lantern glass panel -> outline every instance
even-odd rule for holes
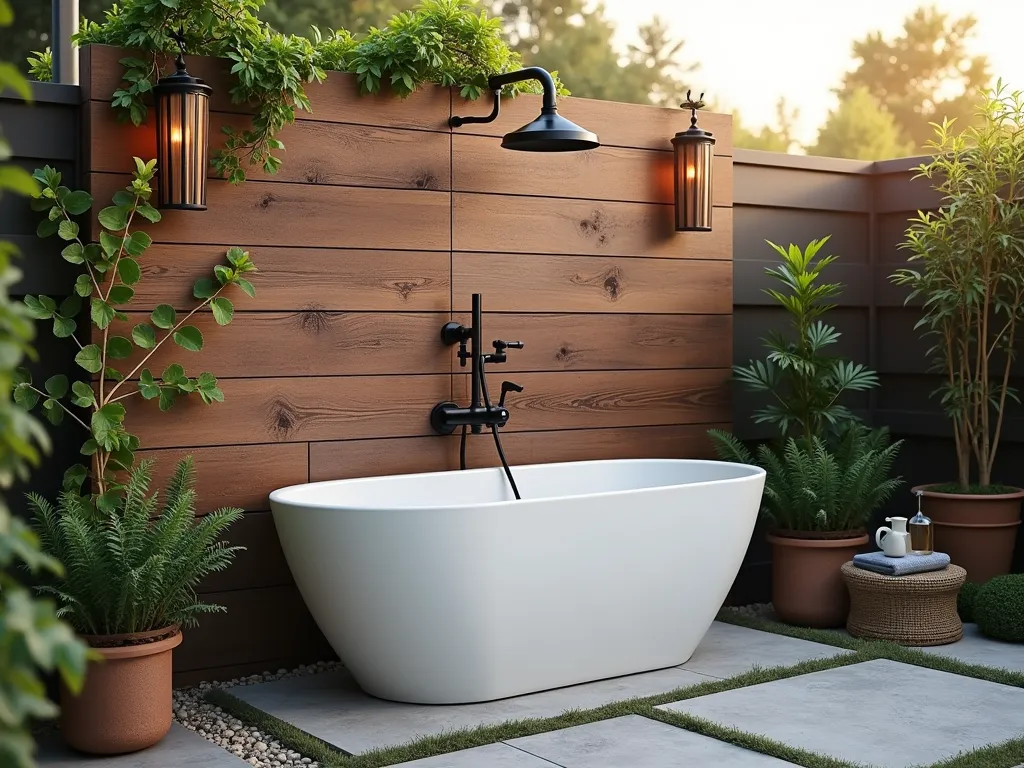
[[[160,207],[200,210],[206,209],[206,174],[208,163],[208,122],[209,108],[207,91],[175,89],[159,93],[157,100],[158,187]]]
[[[675,140],[675,149],[676,231],[710,231],[712,227],[713,197],[712,198],[713,141],[695,137]]]

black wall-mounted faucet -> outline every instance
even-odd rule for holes
[[[498,406],[492,405],[487,394],[484,365],[488,363],[506,363],[508,349],[523,349],[523,342],[498,340],[492,342],[494,353],[483,353],[482,348],[482,307],[481,294],[472,294],[472,326],[467,327],[455,322],[446,323],[441,330],[441,340],[449,346],[459,344],[458,356],[461,367],[466,367],[468,360],[471,366],[471,401],[469,407],[462,407],[451,401],[439,403],[431,411],[430,422],[435,431],[441,434],[451,434],[459,426],[468,426],[475,435],[481,433],[484,427],[493,428],[504,427],[510,415],[504,404],[508,392],[522,392],[524,388],[510,381],[503,382]]]

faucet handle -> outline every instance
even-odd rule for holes
[[[525,345],[520,341],[512,341],[496,340],[492,343],[496,351],[501,352],[505,349],[523,349]]]
[[[499,407],[504,407],[505,400],[507,395],[510,391],[513,392],[520,393],[524,391],[524,387],[509,381],[503,381],[501,387],[501,394],[499,402]]]

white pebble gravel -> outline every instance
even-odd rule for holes
[[[281,669],[259,675],[252,675],[223,682],[203,682],[191,688],[178,689],[173,692],[173,705],[174,717],[180,724],[256,768],[319,768],[317,762],[276,741],[271,735],[260,732],[258,728],[241,722],[228,713],[206,701],[204,697],[211,689],[228,689],[238,686],[253,685],[298,676],[322,673],[340,668],[340,662],[320,662],[315,664],[303,665],[292,671]]]
[[[773,620],[775,619],[773,605],[770,603],[757,603],[740,606],[726,606],[724,610],[730,611],[749,616]]]

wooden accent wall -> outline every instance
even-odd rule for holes
[[[209,407],[191,401],[164,415],[151,403],[132,403],[128,423],[166,474],[175,458],[189,452],[197,459],[201,513],[222,505],[241,505],[248,513],[229,538],[249,548],[231,569],[204,585],[204,596],[229,607],[188,634],[175,659],[179,682],[272,668],[331,655],[294,587],[276,537],[266,495],[276,487],[309,481],[457,468],[458,439],[432,435],[427,416],[437,401],[465,398],[467,375],[438,333],[448,319],[467,320],[472,292],[483,293],[486,339],[522,339],[527,347],[510,353],[507,366],[491,366],[492,394],[506,377],[526,387],[508,401],[512,415],[503,437],[512,464],[619,457],[707,456],[706,428],[730,423],[729,368],[732,361],[732,177],[731,118],[706,114],[701,124],[716,135],[714,232],[678,234],[672,230],[671,136],[689,124],[681,110],[564,98],[559,111],[598,134],[604,146],[588,153],[534,154],[501,150],[499,136],[533,119],[540,109],[536,96],[505,102],[498,122],[449,131],[450,114],[484,114],[487,103],[465,103],[447,90],[427,87],[407,100],[358,96],[352,76],[332,74],[325,84],[309,87],[313,110],[284,131],[283,167],[273,178],[257,172],[240,187],[210,179],[208,212],[165,212],[163,222],[147,229],[153,237],[133,310],[144,314],[160,302],[188,309],[192,282],[235,244],[250,249],[259,268],[254,301],[238,296],[234,324],[218,329],[208,315],[198,322],[207,344],[196,356],[176,350],[194,372],[208,369],[220,378],[227,402]],[[100,206],[128,177],[132,154],[155,156],[152,131],[119,125],[107,101],[119,81],[119,51],[97,46],[84,51],[83,82],[89,185]],[[224,63],[191,56],[188,68],[214,86],[212,124],[243,125],[246,110],[229,102]],[[486,436],[469,442],[473,466],[496,464],[492,441]]]

